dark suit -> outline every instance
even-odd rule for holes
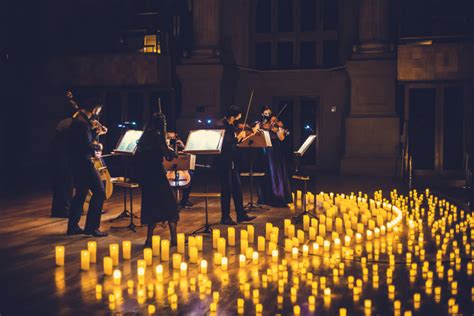
[[[246,213],[243,206],[243,195],[242,193],[240,175],[236,164],[237,156],[237,139],[235,136],[235,130],[234,126],[229,124],[226,119],[221,119],[216,125],[216,129],[225,129],[225,133],[222,148],[221,154],[216,157],[215,164],[219,174],[221,189],[221,210],[222,218],[226,218],[230,216],[230,199],[232,195],[236,212],[238,216]]]
[[[86,115],[80,112],[72,121],[69,131],[69,145],[70,161],[73,172],[74,184],[76,191],[71,204],[68,227],[69,229],[73,229],[77,227],[81,216],[84,202],[90,189],[92,193],[84,231],[89,232],[99,229],[102,208],[105,197],[104,187],[99,175],[92,162],[91,159],[95,151],[101,148],[92,142],[95,135],[91,128],[90,122]]]

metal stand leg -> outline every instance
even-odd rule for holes
[[[139,218],[137,216],[133,214],[133,195],[132,188],[129,188],[129,200],[130,212],[127,211],[126,210],[119,215],[120,216],[121,215],[126,211],[129,214],[130,221],[129,225],[122,227],[116,226],[110,227],[113,229],[129,229],[133,231],[134,232],[136,232],[136,227],[137,227],[134,223],[133,219],[135,218]],[[124,187],[124,203],[126,203],[126,190]]]
[[[205,200],[205,225],[192,232],[191,235],[205,234],[209,234],[209,236],[212,232],[212,229],[208,219],[208,198],[206,195]],[[207,184],[205,181],[204,188],[204,193],[207,193]]]
[[[254,203],[253,198],[253,188],[254,190],[253,181],[253,159],[254,161],[253,155],[253,151],[252,153],[253,148],[250,148],[251,152],[250,153],[250,157],[249,161],[250,167],[249,173],[250,183],[250,200],[244,207],[244,209],[248,211],[261,210],[267,210],[270,208],[267,208],[257,203]]]

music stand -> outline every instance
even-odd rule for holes
[[[240,148],[249,148],[249,166],[250,188],[250,201],[245,207],[248,211],[259,210],[266,210],[266,208],[258,204],[253,202],[253,178],[254,174],[253,170],[254,156],[254,149],[261,148],[267,148],[272,146],[270,135],[268,131],[263,130],[259,130],[257,133],[246,138],[237,146]]]
[[[222,148],[225,131],[224,129],[211,129],[207,130],[204,129],[200,130],[193,130],[189,133],[183,153],[198,155],[213,155],[220,154]],[[209,224],[208,211],[208,197],[205,197],[205,224],[193,232],[192,231],[192,235],[199,234],[211,234],[212,232],[211,225]],[[204,181],[204,194],[207,194],[207,181]]]
[[[133,214],[132,197],[132,189],[138,187],[138,185],[133,185],[129,181],[127,177],[129,169],[128,162],[128,158],[134,155],[137,149],[138,142],[144,131],[138,130],[127,130],[121,137],[118,142],[115,149],[113,151],[113,155],[120,155],[124,156],[124,180],[123,184],[116,184],[123,187],[124,199],[123,197],[124,205],[123,211],[119,215],[109,221],[113,222],[124,219],[130,218],[130,222],[128,226],[122,227],[111,227],[115,229],[122,228],[127,228],[135,232],[136,225],[135,225],[132,218],[139,218]],[[130,191],[130,212],[127,208],[127,187]]]
[[[315,218],[315,215],[308,212],[307,210],[306,203],[307,183],[311,177],[299,174],[299,168],[300,158],[303,157],[306,152],[310,146],[314,141],[318,135],[310,135],[303,143],[297,151],[294,151],[295,161],[295,175],[292,176],[293,179],[303,182],[303,198],[302,196],[303,212],[299,215],[294,217],[295,222],[300,222],[304,215],[308,215]]]

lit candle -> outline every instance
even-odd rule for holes
[[[263,310],[263,305],[261,303],[257,303],[259,304],[256,304],[256,314],[262,314]]]
[[[199,236],[195,236],[196,243],[197,249],[198,247],[198,251],[202,251],[203,249],[203,236],[201,235],[197,235]]]
[[[298,248],[294,247],[292,249],[292,258],[294,259],[298,259]]]
[[[288,230],[291,224],[291,220],[289,219],[284,219],[284,236],[288,237]]]
[[[169,240],[164,239],[162,240],[161,241],[161,261],[169,261],[169,253],[170,247]]]
[[[235,228],[233,227],[228,227],[228,245],[231,247],[235,246]]]
[[[244,254],[240,254],[239,257],[239,267],[241,268],[245,268],[246,264],[246,256]]]
[[[257,265],[259,261],[259,255],[257,251],[254,251],[252,255],[252,263],[255,265]]]
[[[158,282],[162,282],[163,280],[163,266],[160,264],[158,264],[155,269],[155,271],[156,277]]]
[[[303,257],[308,257],[309,252],[309,248],[308,245],[303,245],[302,251],[303,253]]]
[[[310,217],[308,215],[304,215],[303,218],[303,229],[304,231],[308,231],[309,229],[310,221]]]
[[[214,265],[220,265],[222,260],[220,259],[222,259],[222,255],[218,252],[215,252],[214,255]]]
[[[240,247],[240,253],[241,253],[245,254],[247,250],[248,246],[248,240],[241,240]]]
[[[128,260],[131,259],[131,241],[130,241],[127,240],[122,242],[122,252],[123,258],[124,260]]]
[[[297,232],[297,236],[299,244],[300,243],[304,243],[305,239],[305,234],[303,230],[298,229]]]
[[[113,267],[113,261],[111,257],[107,256],[103,258],[103,262],[104,274],[107,275],[112,275]]]
[[[301,309],[299,305],[295,305],[293,308],[293,313],[295,316],[299,316],[301,313]]]
[[[285,238],[285,243],[284,248],[286,253],[290,253],[292,252],[293,244],[291,239],[287,238],[286,240]]]
[[[122,274],[120,270],[117,269],[113,271],[113,281],[114,285],[119,285],[121,284],[121,280]]]
[[[152,247],[153,255],[155,256],[159,256],[160,254],[160,249],[161,237],[158,235],[153,235],[152,238]]]
[[[272,223],[267,222],[266,225],[266,231],[265,231],[266,233],[265,238],[269,240],[270,239],[270,235],[272,231],[273,225]]]
[[[138,267],[137,272],[138,283],[141,285],[143,285],[145,280],[145,269],[142,267]]]
[[[81,270],[86,271],[90,269],[90,254],[88,250],[81,250]]]
[[[96,263],[97,245],[96,241],[89,241],[88,244],[88,249],[90,256],[90,262],[92,263]]]
[[[212,232],[213,244],[213,248],[216,249],[217,249],[218,245],[218,241],[220,237],[220,230],[218,229],[213,229]]]
[[[266,243],[265,237],[261,236],[258,236],[257,249],[260,252],[264,252],[265,250],[265,241]]]
[[[112,259],[114,267],[115,266],[117,266],[119,262],[119,249],[118,244],[112,244],[109,246],[110,256]]]
[[[65,260],[65,247],[63,246],[56,246],[55,249],[55,253],[56,265],[59,266],[64,266]]]
[[[296,228],[295,227],[293,224],[290,224],[288,228],[288,232],[287,237],[290,239],[294,237],[295,235]]]
[[[309,227],[309,239],[311,240],[315,240],[316,238],[316,229],[313,227]]]
[[[227,257],[222,257],[221,260],[221,267],[223,271],[227,271],[228,264],[228,260]]]
[[[185,252],[185,234],[181,233],[178,233],[177,236],[177,252],[181,254],[184,254]]]
[[[198,248],[194,246],[190,248],[189,253],[190,259],[190,263],[197,263],[198,261]]]
[[[96,287],[96,298],[97,300],[101,300],[102,298],[103,286],[101,284],[97,284]]]
[[[200,272],[203,274],[207,274],[208,264],[206,260],[201,260],[200,265]]]
[[[183,277],[187,276],[187,263],[185,262],[181,262],[180,267],[180,275]]]
[[[240,298],[238,298],[237,301],[237,309],[239,314],[243,314],[244,310],[244,301],[245,303],[244,299]]]
[[[254,242],[255,230],[254,226],[249,224],[248,226],[247,224],[248,240],[249,244],[253,244]]]
[[[180,269],[180,265],[182,261],[181,258],[181,254],[175,253],[172,257],[172,265],[174,270],[178,270]]]
[[[225,256],[226,254],[226,242],[225,238],[220,237],[218,241],[218,249],[217,247],[219,254],[220,252],[222,256]]]
[[[274,249],[272,252],[272,262],[277,263],[278,261],[278,259],[279,253],[277,249]]]
[[[151,266],[152,264],[152,259],[153,253],[151,248],[145,248],[143,251],[144,256],[144,260],[145,260],[147,266]]]

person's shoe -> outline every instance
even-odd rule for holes
[[[255,216],[250,216],[246,214],[241,214],[243,215],[238,215],[237,217],[237,221],[238,223],[243,222],[248,222],[253,220],[257,217]]]
[[[193,207],[194,205],[194,204],[188,201],[187,201],[183,203],[181,203],[180,202],[179,207],[182,208],[188,209]]]
[[[104,210],[104,208],[101,212],[101,214],[105,214],[108,213],[108,210]]]
[[[97,230],[89,231],[84,231],[84,234],[95,237],[107,237],[108,235],[107,233],[103,232],[99,231],[101,230],[95,229]]]
[[[226,225],[236,225],[238,224],[234,221],[233,221],[231,217],[226,217],[228,218],[222,218],[221,220],[221,224]]]
[[[67,232],[66,234],[70,236],[75,235],[80,235],[84,234],[83,228],[82,230],[80,227],[75,227],[73,228],[69,228],[68,227]]]

